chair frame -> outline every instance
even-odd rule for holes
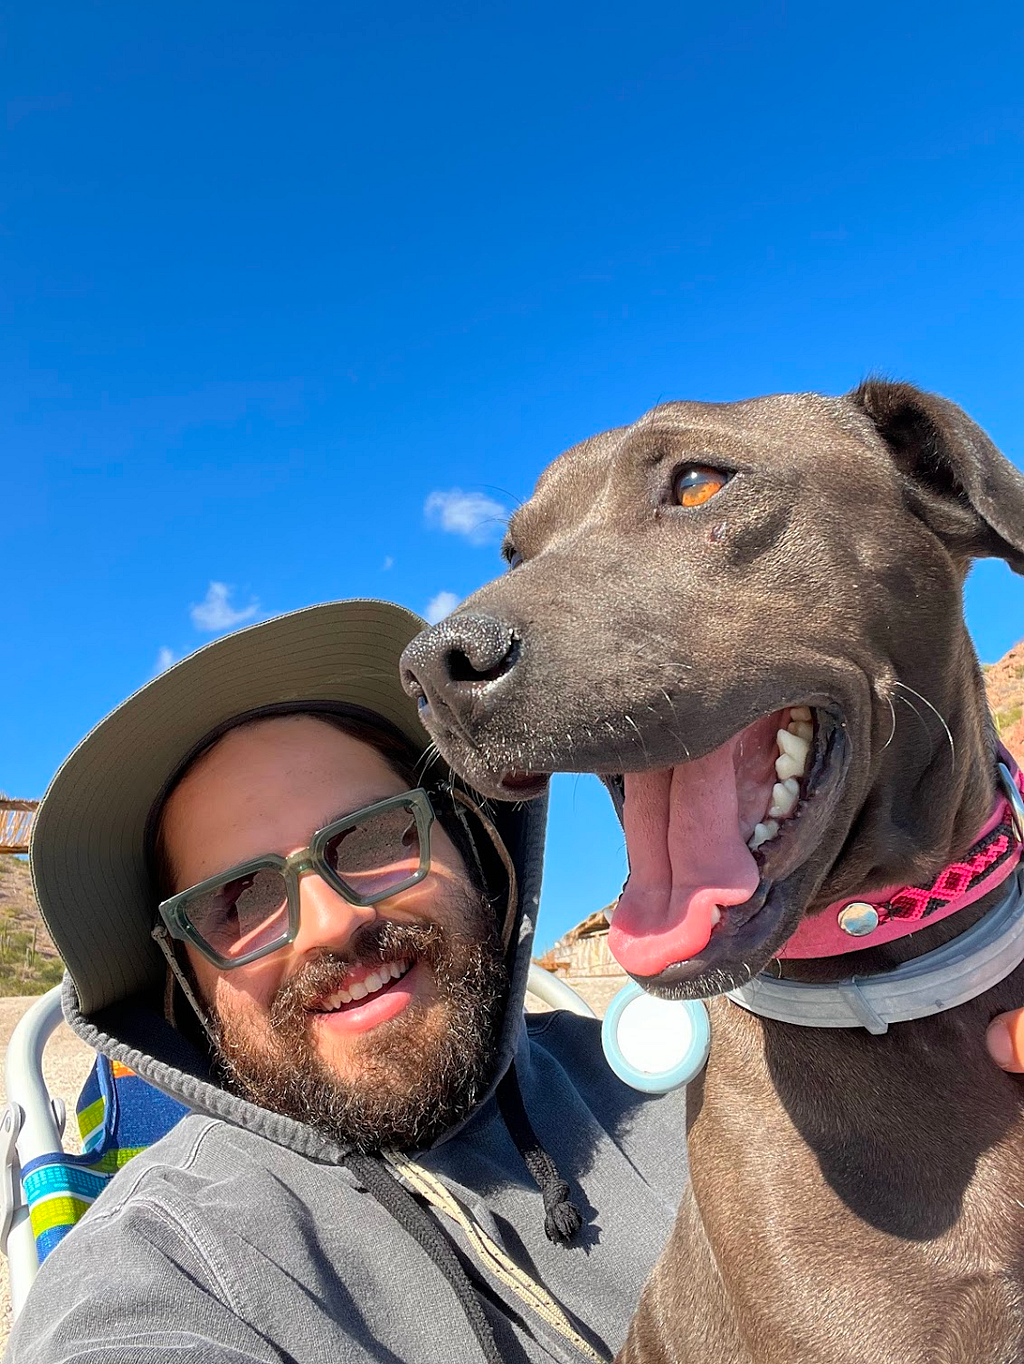
[[[36,1158],[61,1150],[66,1117],[64,1101],[51,1098],[42,1072],[42,1057],[47,1041],[62,1020],[61,986],[56,986],[35,1001],[12,1032],[5,1059],[4,1076],[7,1101],[0,1113],[0,1157],[3,1185],[0,1207],[0,1248],[8,1257],[12,1317],[19,1313],[37,1272],[38,1260],[28,1204],[22,1185],[21,1168]]]

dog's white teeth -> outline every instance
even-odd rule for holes
[[[773,818],[784,818],[790,814],[795,807],[799,798],[800,790],[798,781],[794,778],[788,778],[783,782],[778,782],[773,786],[771,803],[768,810],[768,815]]]
[[[720,908],[717,905],[712,907],[710,915],[710,922],[713,927],[721,921],[722,916]]]
[[[748,843],[748,847],[753,851],[772,839],[778,834],[779,828],[778,822],[772,818],[756,825],[752,836]]]
[[[776,772],[780,782],[792,777],[799,777],[805,773],[810,749],[809,741],[784,729],[777,731],[777,739],[780,755],[775,764]]]
[[[778,778],[784,780],[803,775],[806,767],[798,759],[787,754],[783,754],[776,760],[775,767]]]
[[[376,973],[371,973],[365,977],[363,983],[366,989],[366,994],[371,994],[375,993],[381,988],[384,983],[384,979]]]
[[[812,722],[798,721],[791,721],[787,727],[789,733],[801,738],[810,743],[813,737],[814,730]]]
[[[365,998],[369,992],[365,983],[361,981],[355,981],[349,988],[349,992],[351,1000],[356,1001]]]
[[[777,741],[781,753],[791,756],[803,763],[806,759],[810,749],[810,742],[798,735],[790,733],[787,729],[780,729],[777,733]]]
[[[792,721],[805,722],[812,722],[812,714],[810,708],[806,706],[797,706],[790,709],[790,716]]]

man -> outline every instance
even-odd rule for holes
[[[44,1265],[12,1336],[9,1358],[19,1364],[65,1361],[350,1361],[572,1360],[609,1358],[621,1344],[642,1284],[668,1234],[685,1176],[682,1097],[645,1100],[616,1080],[602,1061],[597,1024],[563,1013],[522,1016],[541,875],[543,810],[539,805],[481,807],[438,763],[398,682],[398,656],[423,623],[405,610],[379,602],[340,602],[301,610],[216,641],[152,681],[92,731],[54,778],[37,820],[32,863],[41,908],[68,967],[64,1012],[79,1035],[192,1110],[164,1139],[130,1161]]]

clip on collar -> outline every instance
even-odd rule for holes
[[[890,942],[941,921],[982,898],[1008,878],[1020,860],[1024,838],[1024,805],[1019,784],[1023,779],[1011,756],[1002,749],[996,771],[1001,789],[991,813],[971,848],[960,858],[943,869],[927,886],[891,886],[853,900],[841,900],[804,919],[777,954],[779,959],[788,960],[835,956]]]

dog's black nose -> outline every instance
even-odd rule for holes
[[[515,665],[519,651],[519,641],[515,631],[509,624],[488,616],[456,614],[423,631],[407,647],[401,658],[401,675],[405,691],[423,705],[439,694],[452,703],[463,690],[498,681]]]

